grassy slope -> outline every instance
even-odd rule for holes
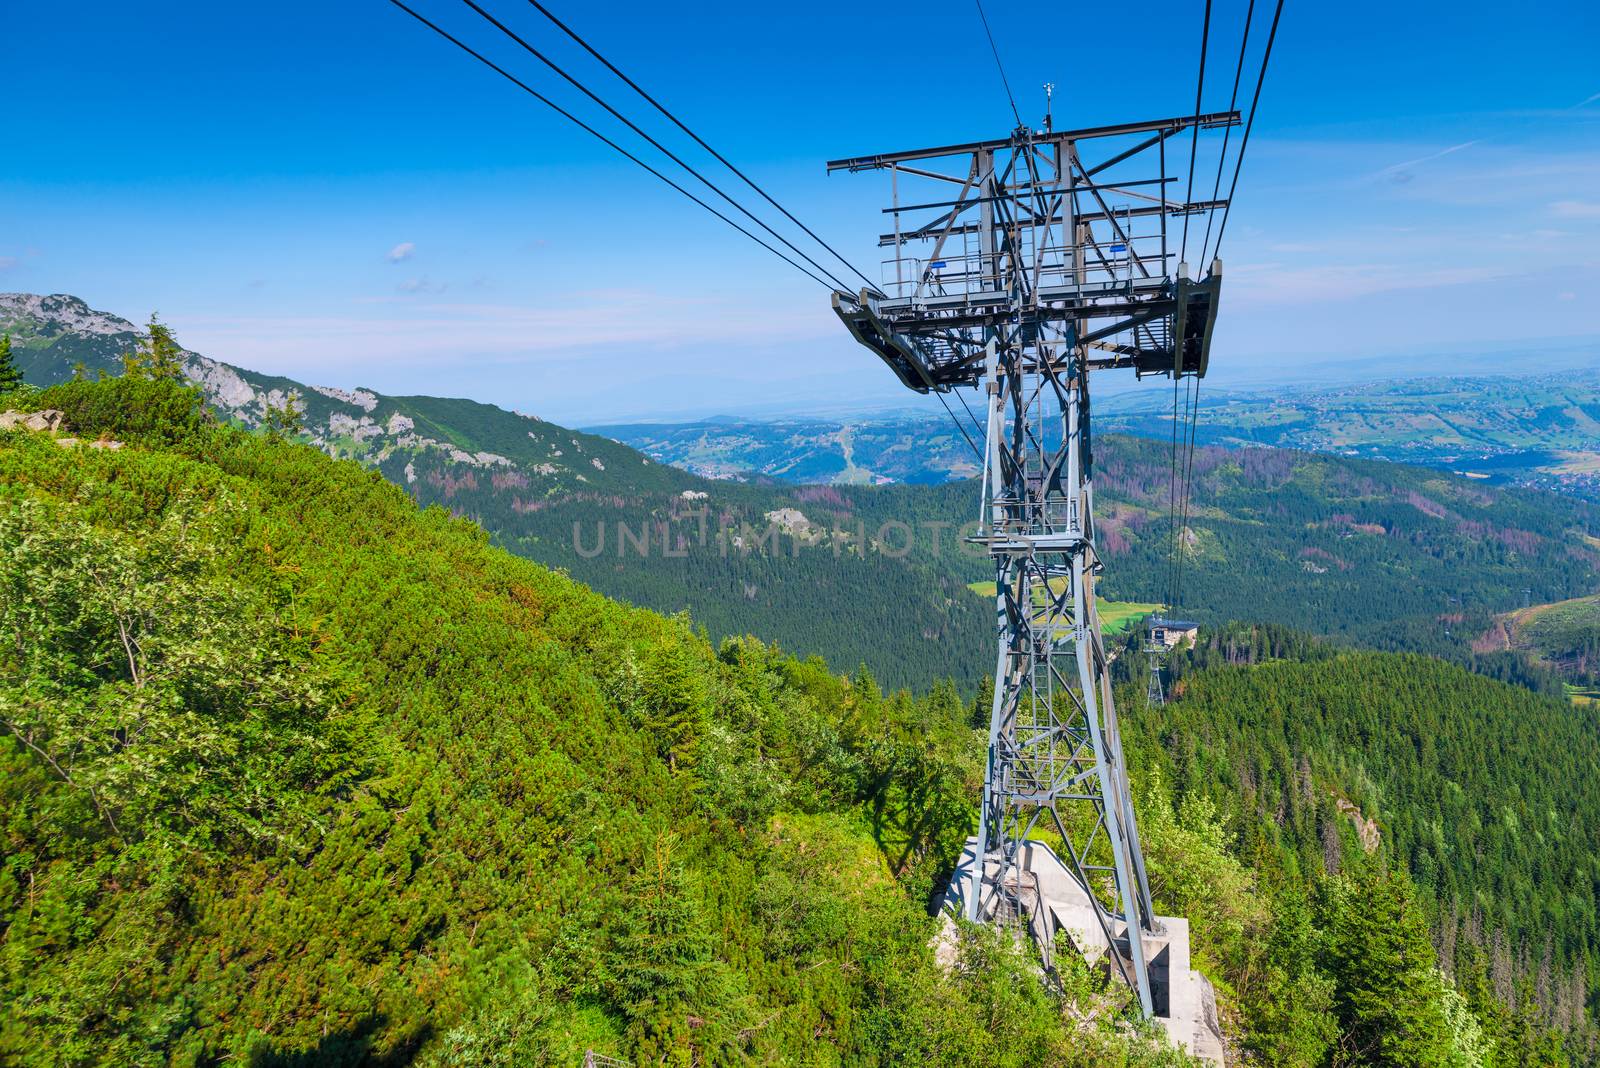
[[[1535,605],[1496,616],[1491,625],[1474,643],[1477,648],[1514,650],[1527,654],[1536,662],[1557,671],[1569,680],[1575,698],[1587,700],[1600,676],[1600,594]]]

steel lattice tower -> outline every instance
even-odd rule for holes
[[[1147,688],[1147,703],[1152,707],[1164,707],[1165,697],[1161,676],[1161,659],[1165,647],[1157,643],[1152,632],[1147,634],[1144,650],[1148,661],[1149,676]]]
[[[1180,134],[1188,157],[1191,138],[1238,123],[1235,111],[1069,131],[1018,129],[1005,139],[830,161],[828,170],[888,170],[892,193],[881,289],[833,293],[833,307],[856,339],[879,355],[908,388],[925,393],[980,386],[985,400],[982,505],[976,540],[987,546],[995,565],[998,647],[974,891],[965,898],[969,920],[1001,922],[1027,918],[1037,902],[1021,857],[1023,842],[1042,821],[1061,834],[1074,877],[1091,900],[1117,969],[1137,992],[1146,1016],[1154,1010],[1143,936],[1156,931],[1094,595],[1103,563],[1096,547],[1089,384],[1091,371],[1130,367],[1138,376],[1196,377],[1205,374],[1220,282],[1220,261],[1193,279],[1167,226],[1200,229],[1224,201],[1174,202],[1168,144]]]

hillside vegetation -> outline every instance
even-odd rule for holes
[[[477,527],[412,502],[373,473],[281,439],[211,424],[193,392],[140,375],[62,385],[25,401],[65,409],[77,446],[23,430],[0,435],[0,813],[0,1058],[43,1064],[574,1064],[588,1047],[647,1064],[1177,1064],[1127,1013],[1127,998],[1094,973],[1065,967],[1052,998],[1018,946],[976,930],[961,934],[953,971],[935,964],[927,902],[970,828],[981,765],[974,713],[947,684],[916,700],[739,638],[714,649],[683,620],[625,607],[493,547]],[[1218,984],[1232,1040],[1269,1064],[1560,1064],[1556,1035],[1467,969],[1441,974],[1429,938],[1430,898],[1343,831],[1311,853],[1251,822],[1255,794],[1226,780],[1232,761],[1184,758],[1189,729],[1170,739],[1135,708],[1130,743],[1157,906],[1193,917],[1199,962]],[[1261,740],[1272,731],[1228,703],[1206,704],[1199,674],[1178,703]],[[1514,887],[1566,871],[1526,852],[1493,852]],[[1480,686],[1485,708],[1512,691],[1443,667],[1436,702]],[[1314,783],[1338,784],[1350,766],[1318,755]],[[1493,725],[1468,716],[1453,724],[1467,748]],[[1336,732],[1306,735],[1326,753],[1340,752]],[[1511,765],[1504,773],[1535,805],[1540,797]],[[1586,794],[1573,829],[1594,825]],[[1374,656],[1378,669],[1407,670],[1406,661]],[[1330,684],[1328,701],[1356,700]]]
[[[990,606],[966,587],[992,579],[992,565],[959,540],[978,495],[972,482],[935,486],[805,487],[705,484],[703,489],[547,496],[537,503],[487,487],[445,495],[429,483],[412,488],[421,500],[442,502],[476,518],[512,550],[566,570],[607,593],[671,611],[691,605],[713,634],[755,632],[796,650],[864,662],[892,683],[922,686],[942,673],[969,681],[989,671]],[[1275,622],[1369,647],[1425,652],[1458,660],[1486,673],[1554,691],[1559,677],[1514,653],[1474,654],[1470,640],[1531,587],[1543,600],[1582,595],[1600,588],[1599,507],[1537,491],[1486,487],[1424,469],[1287,451],[1197,449],[1179,615],[1212,624],[1238,619]],[[1096,449],[1100,547],[1108,565],[1100,590],[1111,600],[1150,604],[1166,597],[1172,544],[1168,455],[1165,445],[1133,438],[1107,438]],[[870,644],[843,643],[846,635],[872,635]]]
[[[1497,616],[1488,630],[1475,640],[1474,648],[1482,651],[1515,650],[1525,653],[1533,660],[1558,672],[1579,690],[1600,688],[1600,595],[1531,606]]]
[[[576,1064],[587,1047],[646,1063],[1160,1063],[1171,1060],[1115,1013],[1086,1028],[1057,1013],[1008,943],[969,937],[956,973],[935,966],[923,902],[965,836],[978,772],[965,708],[947,687],[915,702],[740,639],[714,649],[685,622],[609,602],[567,579],[491,547],[481,531],[439,509],[422,510],[374,473],[284,441],[206,424],[188,390],[131,378],[64,385],[32,401],[65,408],[79,441],[114,438],[121,448],[64,447],[46,433],[0,434],[0,828],[0,1060],[36,1064]]]
[[[1593,864],[1600,851],[1600,726],[1565,701],[1508,687],[1425,657],[1345,652],[1258,629],[1232,628],[1177,662],[1176,700],[1152,715],[1136,705],[1128,732],[1130,758],[1169,777],[1180,794],[1210,798],[1227,817],[1242,853],[1301,877],[1340,865],[1352,840],[1411,874],[1426,905],[1442,965],[1462,983],[1485,982],[1504,1000],[1573,1035],[1576,1046],[1593,1055],[1597,1036],[1589,1004],[1600,950],[1600,901]]]
[[[717,638],[755,633],[801,655],[819,654],[839,664],[868,663],[888,684],[927,687],[946,674],[974,680],[983,667],[965,639],[988,613],[930,567],[926,553],[905,559],[872,551],[870,528],[854,539],[816,543],[797,570],[793,554],[766,537],[770,513],[807,507],[804,498],[766,488],[713,482],[660,463],[609,439],[469,400],[322,388],[246,370],[180,348],[173,341],[174,359],[220,419],[245,428],[262,428],[292,401],[299,409],[300,438],[334,456],[355,459],[378,470],[416,499],[476,520],[507,548],[550,566],[564,567],[609,595],[669,613],[695,605],[698,620]],[[34,386],[62,384],[75,375],[121,374],[124,353],[147,343],[151,331],[67,296],[0,295],[0,332],[11,332],[19,365]],[[640,539],[623,552],[619,522]],[[668,557],[680,538],[692,548],[685,558]],[[741,547],[732,541],[746,525],[756,531]],[[578,552],[604,538],[598,555]],[[864,645],[850,634],[875,636]],[[663,537],[672,524],[674,545]]]
[[[1268,621],[1374,648],[1424,652],[1468,663],[1484,672],[1557,691],[1556,679],[1512,655],[1474,655],[1470,642],[1498,612],[1520,604],[1526,587],[1538,601],[1590,594],[1600,587],[1600,553],[1592,539],[1600,522],[1600,507],[1549,492],[1488,487],[1426,469],[1279,450],[1201,448],[1195,451],[1193,492],[1183,568],[1181,615],[1217,625],[1231,620]],[[1117,439],[1098,452],[1106,518],[1101,524],[1103,548],[1113,557],[1101,592],[1122,601],[1157,598],[1172,539],[1166,517],[1168,450],[1137,439]]]

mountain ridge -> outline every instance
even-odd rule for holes
[[[463,398],[388,395],[363,387],[351,389],[302,383],[290,378],[260,373],[182,348],[180,357],[186,377],[198,386],[219,416],[249,428],[262,427],[270,409],[281,408],[292,394],[300,399],[308,441],[332,455],[359,458],[387,471],[396,466],[404,479],[407,461],[426,454],[487,472],[520,467],[528,474],[557,483],[591,484],[599,488],[620,483],[618,470],[606,475],[614,464],[628,471],[627,485],[648,481],[639,469],[658,466],[634,450],[521,413]],[[122,357],[145,333],[139,326],[116,315],[95,310],[75,296],[4,293],[0,295],[0,332],[10,332],[16,360],[28,382],[43,387],[68,379],[79,365],[89,374],[121,373]]]

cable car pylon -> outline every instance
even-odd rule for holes
[[[1154,616],[1145,622],[1146,630],[1144,649],[1148,666],[1147,705],[1152,708],[1164,707],[1166,702],[1161,673],[1162,663],[1166,649],[1164,642],[1158,642]]]
[[[1096,543],[1090,392],[1091,374],[1118,369],[1176,380],[1205,375],[1223,271],[1219,259],[1192,273],[1167,225],[1226,209],[1226,200],[1174,201],[1167,142],[1235,127],[1240,115],[1232,110],[1074,130],[1017,128],[1001,139],[840,159],[828,171],[888,171],[891,194],[880,287],[833,293],[833,308],[855,339],[878,355],[905,386],[920,393],[980,389],[985,425],[980,525],[972,540],[988,549],[996,574],[996,667],[980,822],[946,898],[969,921],[1015,925],[1032,933],[1047,969],[1056,934],[1064,930],[1084,956],[1102,960],[1134,990],[1144,1015],[1160,1018],[1191,1051],[1221,1058],[1221,1044],[1200,1033],[1199,976],[1189,969],[1186,920],[1154,916],[1094,594],[1104,564]]]

